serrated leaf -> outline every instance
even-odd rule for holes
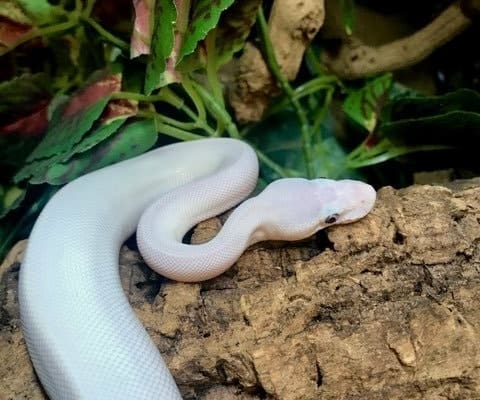
[[[165,62],[165,70],[159,78],[160,86],[165,86],[171,83],[178,82],[182,80],[180,69],[177,69],[177,63],[180,49],[184,39],[184,35],[189,22],[190,10],[190,0],[174,0],[174,4],[176,9],[176,17],[174,33],[174,40],[172,49]]]
[[[141,154],[148,150],[155,144],[157,137],[154,120],[143,120],[126,125],[122,128],[113,136],[86,152],[74,156],[69,162],[53,165],[47,172],[44,180],[53,185],[58,185],[66,183],[84,174],[115,163]]]
[[[227,62],[232,58],[233,54],[242,49],[251,29],[255,22],[257,13],[262,1],[260,0],[244,0],[234,2],[232,6],[227,9],[221,16],[217,26],[216,41],[217,64],[221,65]]]
[[[14,185],[8,187],[4,187],[0,185],[0,218],[2,218],[6,215],[12,210],[17,208],[21,203],[25,196],[26,190]]]
[[[235,0],[199,0],[193,8],[192,18],[186,31],[183,43],[178,60],[179,63],[186,56],[194,52],[199,42],[207,36],[208,32],[217,26],[221,13],[231,6]]]
[[[388,94],[393,82],[392,74],[388,73],[371,80],[361,88],[352,90],[349,93],[343,104],[343,109],[349,119],[365,129],[370,133],[374,131],[378,121],[382,108],[388,99]]]
[[[165,78],[163,75],[166,69],[166,62],[173,49],[174,43],[174,27],[177,15],[173,0],[157,0],[155,7],[155,23],[151,43],[151,54],[146,69],[145,84],[144,89],[146,94],[150,94],[154,90],[162,86]]]
[[[70,155],[73,147],[81,141],[86,132],[90,130],[94,123],[102,113],[109,100],[109,96],[98,101],[92,105],[73,114],[60,119],[57,124],[51,127],[42,141],[27,159],[28,162],[48,158],[54,156],[66,158]]]
[[[126,121],[127,117],[122,117],[124,118],[114,120],[108,123],[100,125],[97,129],[95,129],[90,133],[79,143],[72,149],[72,154],[82,153],[89,150],[93,147],[109,137],[117,131]]]
[[[61,161],[65,161],[73,155],[74,146],[78,144],[82,139],[87,131],[89,131],[93,124],[101,115],[109,99],[105,98],[69,118],[59,119],[57,124],[51,127],[44,138],[34,150],[27,159],[28,163],[14,176],[15,183],[30,178],[30,183],[41,183],[37,176],[41,176],[49,167]]]
[[[51,169],[58,165],[63,165],[67,164],[69,160],[77,154],[87,152],[94,147],[106,140],[120,129],[128,117],[127,115],[104,124],[99,124],[95,127],[77,144],[66,154],[59,154],[46,159],[35,160],[27,166],[30,179],[29,182],[33,184],[39,184],[48,182],[45,177]],[[27,177],[22,175],[23,169],[15,176],[15,181],[17,182]]]
[[[52,112],[52,116],[47,134],[27,159],[29,163],[13,178],[17,181],[38,174],[36,162],[41,161],[42,166],[47,158],[51,164],[66,160],[74,154],[74,148],[83,138],[102,114],[110,98],[110,94],[121,89],[121,75],[103,71],[96,71],[85,87],[72,96],[68,101],[59,103],[57,108]]]

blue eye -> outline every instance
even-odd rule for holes
[[[325,219],[325,223],[328,224],[332,224],[336,222],[337,222],[339,216],[340,215],[335,213],[330,215]]]

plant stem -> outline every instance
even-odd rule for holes
[[[187,122],[179,121],[175,119],[168,117],[162,114],[157,113],[153,111],[147,110],[139,110],[136,115],[147,118],[155,118],[162,122],[187,131],[191,131],[198,128],[200,127],[194,122]]]
[[[325,98],[322,106],[320,110],[315,116],[312,126],[313,133],[314,132],[318,132],[320,133],[316,136],[319,136],[319,140],[321,140],[321,135],[320,126],[322,122],[325,118],[325,116],[331,104],[335,88],[332,85],[327,91],[325,95]]]
[[[294,89],[294,95],[295,99],[299,100],[304,97],[312,94],[316,93],[321,90],[325,90],[329,91],[334,89],[334,85],[338,80],[329,76],[323,76],[312,79]],[[267,116],[272,115],[285,109],[288,103],[291,103],[291,99],[287,98],[282,99],[282,100],[270,107],[266,115]],[[312,130],[314,133],[315,131],[313,128]]]
[[[151,102],[155,102],[164,100],[164,96],[160,94],[154,95],[146,95],[135,92],[129,92],[119,91],[121,92],[116,92],[111,95],[111,99],[125,99],[133,101]]]
[[[210,93],[202,86],[193,81],[193,85],[207,106],[208,109],[216,119],[222,122],[225,126],[230,137],[240,140],[243,140],[236,125],[225,108],[218,104]],[[290,175],[280,166],[259,150],[255,148],[258,158],[266,165],[274,171],[281,177],[286,177]]]
[[[169,136],[183,141],[194,140],[204,138],[203,136],[186,131],[157,121],[156,126],[158,132],[165,134]]]
[[[81,13],[83,7],[82,0],[75,0],[75,6],[74,13],[79,14]]]
[[[38,37],[41,37],[50,35],[70,29],[77,25],[77,21],[72,19],[65,22],[60,23],[48,26],[44,28],[32,29],[20,37],[21,38],[10,46],[0,51],[0,57],[7,53],[13,50],[20,45]]]
[[[287,79],[283,76],[278,63],[271,43],[265,18],[262,8],[260,7],[257,15],[257,19],[260,29],[265,52],[266,61],[271,72],[280,85],[290,101],[296,113],[301,125],[302,141],[302,146],[304,155],[307,177],[312,178],[314,174],[313,165],[312,147],[311,143],[312,133],[305,111],[296,97],[293,89],[290,85]]]
[[[207,63],[206,70],[207,74],[207,78],[213,94],[215,101],[224,108],[225,108],[221,84],[218,79],[217,72],[217,57],[215,44],[216,40],[216,29],[210,31],[206,38]]]
[[[285,178],[289,176],[290,176],[282,167],[272,160],[262,152],[260,150],[256,149],[255,150],[258,157],[264,164],[278,174],[280,178]]]
[[[206,45],[207,61],[206,69],[207,77],[215,102],[225,110],[225,105],[223,95],[222,87],[218,79],[217,72],[218,67],[217,63],[216,42],[216,34],[217,30],[213,29],[208,34],[205,41]],[[219,136],[221,136],[225,127],[224,126],[222,120],[217,120],[217,132]]]
[[[129,44],[120,39],[109,32],[89,16],[84,15],[80,18],[87,23],[99,33],[103,38],[112,43],[118,47],[123,50],[128,51],[130,48]]]
[[[87,0],[83,15],[89,17],[91,14],[94,6],[96,2],[96,0]]]
[[[191,119],[196,121],[200,119],[189,107],[185,105],[183,100],[176,95],[176,94],[166,87],[165,86],[158,94],[154,95],[146,95],[134,92],[116,92],[111,95],[111,99],[126,99],[132,101],[138,101],[150,103],[157,102],[163,102],[167,103],[188,115]]]
[[[229,135],[234,138],[241,139],[238,129],[236,125],[233,121],[230,115],[227,111],[224,106],[217,103],[215,99],[203,86],[199,84],[192,80],[192,85],[200,96],[203,101],[212,115],[225,126]]]
[[[179,128],[188,129],[193,129],[197,128],[202,129],[210,136],[215,136],[215,131],[207,124],[205,120],[200,119],[180,98],[169,89],[163,88],[157,95],[145,95],[133,92],[117,92],[111,95],[111,99],[123,99],[147,102],[165,102],[185,113],[194,122],[191,123],[179,121],[157,113],[146,111],[139,111],[138,114],[143,116],[159,118],[164,122]]]
[[[319,61],[317,56],[315,54],[313,48],[310,46],[306,49],[305,54],[305,59],[310,70],[311,70],[312,74],[322,75],[325,73],[324,69]]]
[[[452,146],[442,145],[422,145],[409,147],[407,146],[400,146],[394,145],[389,139],[384,138],[373,147],[367,149],[364,144],[362,144],[352,151],[347,158],[346,167],[354,169],[381,163],[393,158],[412,153],[418,152],[438,150],[447,150],[452,148]]]
[[[198,118],[206,123],[207,123],[206,111],[201,98],[200,97],[193,86],[192,82],[193,83],[187,75],[188,74],[184,74],[182,81],[182,85],[185,91],[192,101],[197,111]]]

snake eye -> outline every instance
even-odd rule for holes
[[[336,222],[339,216],[339,214],[331,214],[325,219],[325,223],[328,224],[332,224]]]

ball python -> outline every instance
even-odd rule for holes
[[[213,278],[228,269],[249,245],[264,240],[296,240],[305,238],[328,226],[352,222],[365,216],[374,205],[376,194],[371,186],[358,181],[344,180],[286,178],[273,182],[258,196],[247,199],[235,209],[215,238],[205,244],[193,245],[181,243],[185,233],[199,222],[228,210],[250,195],[257,183],[258,163],[254,150],[242,141],[223,137],[168,145],[77,178],[60,189],[50,200],[40,214],[31,232],[19,279],[19,300],[22,325],[29,353],[37,374],[51,400],[178,400],[182,398],[173,378],[155,345],[133,312],[122,289],[118,264],[119,253],[122,243],[137,230],[137,243],[144,259],[159,274],[176,281],[195,282]]]

